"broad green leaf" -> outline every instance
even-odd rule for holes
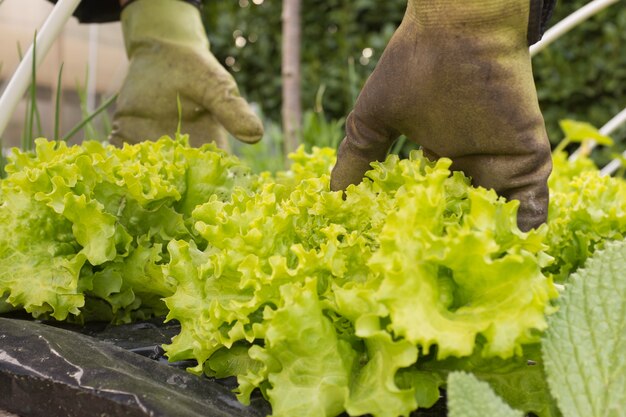
[[[617,417],[626,415],[626,273],[626,241],[608,243],[604,250],[597,252],[573,277],[559,303],[560,311],[549,319],[550,327],[543,340],[543,352],[549,385],[564,415],[568,417]]]
[[[452,372],[448,378],[447,391],[448,417],[523,417],[524,414],[511,408],[501,399],[496,395],[487,383],[480,381],[470,374],[462,372]]]
[[[561,415],[551,394],[546,381],[539,343],[532,345],[525,345],[522,355],[507,359],[496,358],[486,358],[479,348],[469,357],[461,358],[451,357],[441,361],[431,360],[419,360],[416,366],[405,371],[406,373],[424,376],[437,376],[441,381],[445,381],[450,373],[457,371],[464,371],[470,373],[480,380],[488,383],[495,393],[513,408],[542,417],[560,417]]]
[[[601,145],[609,146],[613,146],[613,140],[609,137],[599,132],[599,130],[589,123],[566,119],[559,122],[561,128],[565,135],[565,139],[574,142],[579,143],[588,140],[592,140]]]

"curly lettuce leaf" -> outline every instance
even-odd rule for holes
[[[450,175],[450,161],[441,159],[435,164],[427,165],[424,173],[415,170],[410,161],[400,161],[396,167],[389,161],[379,169],[386,170],[381,177],[402,185],[395,194],[396,208],[389,214],[379,237],[381,247],[372,257],[369,264],[373,271],[383,277],[380,288],[372,295],[387,307],[391,321],[389,327],[392,332],[427,350],[436,344],[438,359],[450,356],[468,356],[473,352],[478,334],[486,339],[485,355],[508,357],[521,353],[521,345],[538,340],[530,329],[546,329],[545,313],[549,312],[548,301],[556,296],[555,288],[541,273],[541,232],[521,233],[516,226],[516,203],[506,203],[491,191],[470,188],[466,179],[459,174]],[[400,183],[398,171],[405,172],[406,180]]]
[[[265,392],[271,403],[274,417],[308,416],[312,417],[337,415],[343,411],[349,392],[349,383],[356,354],[347,342],[337,337],[331,321],[324,314],[316,292],[317,283],[315,279],[309,279],[301,286],[297,284],[281,286],[282,304],[276,310],[266,309],[264,315],[267,321],[265,333],[265,343],[263,347],[255,345],[249,351],[250,357],[264,363],[265,367],[260,370],[266,374],[269,385]]]
[[[79,314],[79,310],[84,304],[83,287],[89,285],[80,279],[80,272],[86,261],[86,255],[79,253],[79,247],[72,234],[70,223],[61,219],[55,219],[51,210],[32,200],[23,194],[5,190],[0,208],[0,292],[5,294],[7,303],[13,306],[20,307],[37,317],[49,314],[59,320],[65,320],[71,314]]]
[[[347,409],[351,414],[402,415],[436,402],[440,377],[435,373],[415,375],[404,381],[405,369],[416,364],[419,349],[435,349],[441,357],[471,355],[480,339],[486,356],[510,357],[521,352],[524,344],[539,340],[536,331],[545,328],[544,314],[551,312],[549,301],[557,295],[551,281],[540,273],[549,258],[543,254],[545,229],[524,234],[516,228],[516,202],[507,203],[488,190],[471,188],[469,180],[459,173],[450,173],[450,160],[432,163],[416,152],[405,162],[393,157],[375,166],[363,183],[349,187],[345,194],[330,191],[326,164],[316,166],[323,175],[306,177],[295,185],[291,176],[274,181],[267,175],[252,188],[234,188],[229,201],[215,196],[192,212],[196,231],[206,244],[203,248],[178,240],[168,246],[171,260],[166,273],[178,282],[175,294],[165,299],[170,311],[168,318],[180,320],[183,330],[166,349],[171,360],[196,359],[199,365],[190,371],[224,375],[230,372],[238,376],[240,397],[245,402],[253,390],[259,388],[275,405],[307,389],[292,385],[294,377],[284,377],[280,363],[291,363],[290,353],[275,346],[268,351],[268,339],[275,338],[283,344],[298,343],[293,329],[282,328],[274,317],[301,316],[299,302],[316,301],[330,330],[327,335],[330,345],[350,346],[359,360],[350,372],[347,397],[337,412]],[[318,412],[330,412],[319,404],[310,406]],[[280,404],[278,414],[294,405]],[[219,366],[232,359],[238,366]],[[308,281],[315,276],[315,286]]]
[[[38,315],[50,313],[57,319],[67,319],[69,313],[77,319],[126,321],[151,313],[162,314],[164,305],[158,298],[173,294],[174,279],[163,276],[162,268],[169,260],[169,253],[164,249],[171,240],[180,239],[206,245],[190,226],[190,216],[195,206],[217,196],[222,199],[230,198],[231,189],[240,183],[247,186],[246,170],[238,161],[211,145],[198,149],[189,147],[184,136],[174,140],[164,137],[158,140],[117,148],[89,141],[77,146],[37,139],[35,153],[13,151],[6,169],[9,176],[1,182],[3,208],[7,217],[1,226],[14,231],[5,234],[6,248],[5,260],[13,262],[0,283],[0,293],[5,293],[7,300]],[[21,287],[27,280],[19,275],[36,275],[38,287]],[[15,222],[37,228],[34,214],[40,217],[43,226],[39,231],[17,226]],[[59,294],[74,301],[69,305],[59,300]],[[51,259],[42,259],[46,252],[52,253]],[[29,253],[33,254],[35,260],[29,260]]]
[[[351,415],[371,414],[378,417],[393,417],[401,415],[407,415],[418,407],[417,398],[413,387],[406,388],[397,386],[396,377],[399,369],[409,366],[415,363],[418,353],[416,346],[403,339],[394,341],[389,333],[381,329],[379,321],[369,320],[368,324],[358,323],[356,335],[363,338],[367,353],[368,361],[357,373],[354,381],[351,385],[349,399],[346,405],[347,412]]]
[[[571,162],[567,161],[565,154],[559,153],[554,156],[554,170],[550,179],[551,199],[548,216],[548,232],[546,238],[549,254],[554,258],[554,262],[546,268],[545,272],[552,274],[557,281],[564,281],[584,263],[596,250],[601,249],[606,241],[621,240],[626,233],[626,182],[622,179],[602,175],[588,158],[582,156]]]

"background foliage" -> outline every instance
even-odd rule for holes
[[[318,89],[323,85],[325,93],[321,102],[328,119],[340,119],[348,113],[364,81],[375,65],[391,35],[402,18],[406,0],[392,0],[384,2],[372,0],[307,0],[302,3],[303,35],[303,72],[302,83],[303,109],[314,109]],[[557,144],[563,137],[557,122],[565,118],[585,120],[599,127],[626,106],[626,50],[619,45],[626,44],[626,7],[613,6],[571,32],[534,58],[534,69],[539,97],[551,140]],[[262,105],[263,112],[272,120],[280,121],[280,60],[281,2],[277,0],[242,0],[226,2],[208,2],[205,7],[205,17],[213,52],[223,64],[232,70],[244,94],[250,99]],[[582,6],[590,0],[573,0],[559,3],[551,24],[555,23]],[[626,141],[626,127],[613,136],[619,142]]]
[[[626,50],[623,46],[626,42],[626,8],[622,2],[612,6],[567,34],[535,57],[533,63],[540,102],[551,140],[556,144],[563,136],[558,127],[558,121],[567,118],[587,121],[600,128],[626,106]],[[590,0],[574,0],[570,1],[559,1],[551,25],[555,23],[586,4]],[[612,135],[616,141],[619,150],[626,148],[626,125]]]
[[[302,85],[303,109],[310,109],[314,107],[318,90],[322,85],[326,87],[322,105],[328,117],[336,119],[344,117],[351,107],[362,84],[373,69],[379,56],[403,15],[406,0],[392,0],[384,2],[373,0],[307,0],[302,2]],[[206,2],[205,7],[205,20],[213,52],[224,65],[232,70],[242,90],[248,98],[261,104],[266,115],[274,120],[280,120],[281,56],[280,52],[281,28],[281,2],[277,0],[243,0],[226,2]]]

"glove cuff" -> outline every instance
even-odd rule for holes
[[[541,39],[546,29],[548,21],[550,20],[556,4],[556,0],[530,0],[530,10],[527,35],[528,46],[532,45]]]
[[[125,43],[128,56],[132,57],[137,48],[162,43],[184,47],[198,48],[208,50],[209,45],[200,12],[192,3],[198,1],[176,0],[135,0],[126,4],[121,15],[121,20]]]
[[[202,0],[178,0],[181,1],[191,4],[201,10],[202,8]],[[132,3],[136,1],[137,0],[128,0],[121,8],[123,11],[125,7],[126,7]]]
[[[520,16],[528,12],[528,2],[532,0],[409,0],[407,6],[408,13],[419,26],[430,29],[435,28],[452,28],[456,30],[465,30],[470,31],[498,29],[505,26],[510,26],[514,23],[521,22]]]
[[[416,27],[424,29],[429,32],[436,30],[453,31],[467,34],[471,36],[486,38],[490,36],[507,37],[521,47],[535,43],[541,38],[554,9],[557,0],[413,0],[409,0],[406,15]]]

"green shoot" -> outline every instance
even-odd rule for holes
[[[30,119],[31,126],[29,126],[30,130],[30,138],[28,146],[28,150],[32,149],[34,143],[33,126],[36,122],[37,130],[37,136],[43,136],[43,132],[41,122],[40,113],[37,104],[37,87],[36,76],[37,72],[36,65],[36,53],[37,49],[36,40],[37,32],[35,31],[33,42],[33,59],[31,77],[30,97],[31,103],[30,112],[31,110]]]
[[[89,71],[86,67],[84,86],[77,82],[76,87],[76,91],[79,97],[80,107],[83,119],[82,123],[84,132],[84,136],[86,139],[99,140],[106,140],[111,131],[111,124],[106,112],[102,113],[102,115],[99,119],[99,126],[91,122],[98,115],[100,110],[96,109],[93,114],[88,102],[88,98],[87,87],[89,83]]]
[[[31,71],[31,83],[29,89],[29,100],[27,104],[24,130],[22,136],[21,149],[26,150],[31,150],[34,142],[34,126],[37,125],[38,135],[43,136],[40,115],[37,104],[36,64],[36,59],[34,57],[33,60]],[[36,42],[37,33],[36,31],[33,40],[33,57],[36,56],[37,47]],[[20,59],[22,59],[21,49],[18,43],[18,51],[20,54]]]
[[[323,83],[316,93],[314,109],[304,112],[302,126],[302,141],[305,145],[306,149],[309,150],[316,146],[319,147],[327,147],[336,148],[344,135],[344,125],[345,119],[343,118],[336,120],[327,120],[323,106],[323,97],[326,87]]]
[[[5,167],[7,162],[3,152],[0,155],[0,178],[5,178],[6,176]]]
[[[0,178],[5,178],[6,176],[5,167],[7,163],[6,159],[4,155],[4,142],[2,138],[0,136]]]
[[[54,140],[58,140],[59,136],[60,126],[60,104],[62,93],[62,87],[61,83],[64,63],[61,63],[57,79],[57,88],[55,102],[54,128],[54,137],[53,135]]]
[[[395,141],[388,153],[389,154],[399,155],[407,140],[406,136],[402,135]]]
[[[4,147],[3,140],[0,136],[0,178],[4,178],[4,172],[5,160],[3,151]],[[3,64],[1,61],[0,64],[0,74],[3,66]],[[0,5],[1,5],[4,0],[0,0]]]
[[[85,118],[71,129],[61,140],[65,141],[69,141],[72,137],[86,125],[89,123],[97,116],[109,107],[117,98],[117,94],[114,95],[105,100],[101,105]]]
[[[182,121],[182,106],[180,98],[180,96],[177,92],[177,100],[178,120],[176,133],[176,137],[178,137],[181,135]]]
[[[88,65],[85,69],[85,81],[84,86],[77,82],[76,85],[76,90],[79,97],[79,100],[82,117],[85,118],[89,116],[91,109],[88,102],[88,94],[87,90],[89,83],[89,70]],[[84,139],[94,139],[98,137],[96,130],[92,123],[85,123],[83,128],[84,132]]]

